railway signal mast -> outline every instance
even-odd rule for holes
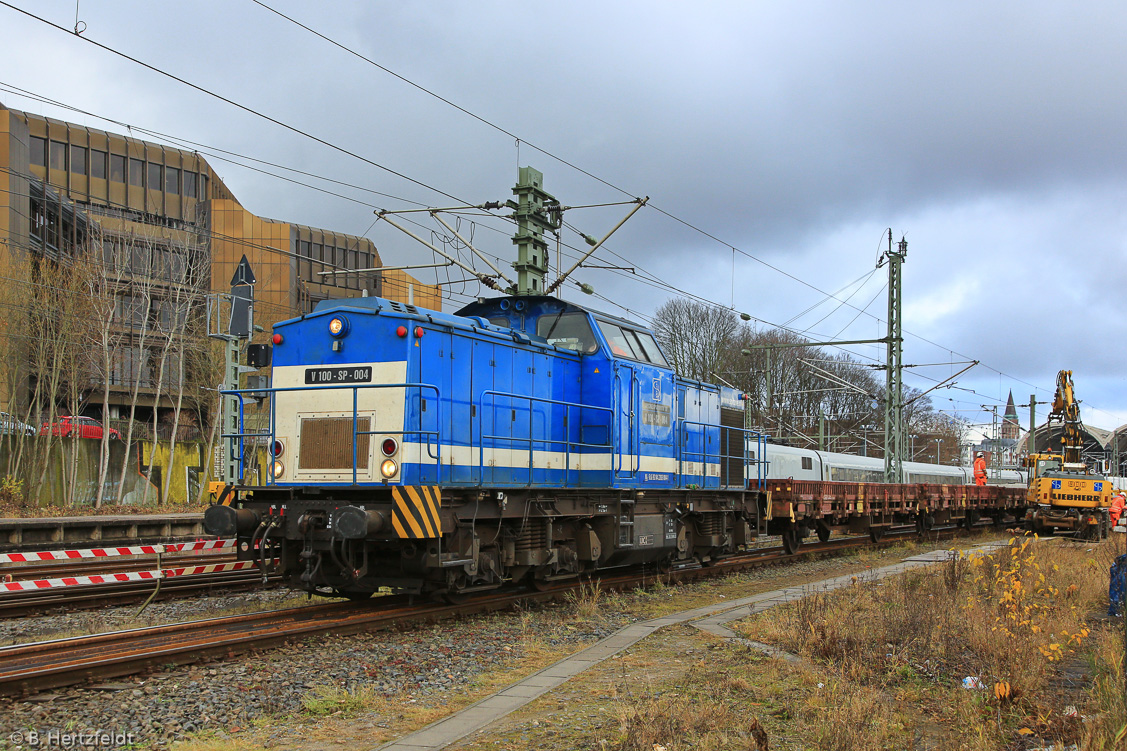
[[[888,334],[886,341],[888,345],[885,366],[888,388],[885,401],[885,483],[904,483],[904,338],[901,324],[903,281],[900,275],[900,267],[908,253],[908,242],[902,237],[893,251],[893,230],[888,229],[888,249],[881,258],[881,263],[888,262]]]
[[[248,340],[256,329],[253,319],[255,276],[245,253],[237,266],[231,281],[231,293],[210,295],[208,299],[209,337],[225,341],[224,381],[220,386],[221,391],[233,391],[239,388],[240,375],[257,368],[240,365],[242,343]],[[216,456],[224,483],[229,484],[241,479],[241,457],[235,449],[239,442],[228,442],[226,438],[239,435],[239,398],[231,393],[221,397],[221,428],[220,446],[226,446],[226,451]]]
[[[767,391],[769,411],[772,403],[770,372],[770,353],[775,349],[802,347],[876,343],[886,345],[886,385],[884,421],[884,453],[885,459],[884,482],[898,484],[903,481],[903,460],[905,449],[903,418],[904,402],[902,384],[902,283],[901,266],[906,258],[907,242],[903,237],[893,250],[892,230],[888,229],[888,249],[880,258],[877,267],[889,263],[888,332],[886,337],[873,339],[757,345],[744,349],[742,354],[749,355],[751,350],[765,349],[768,356]],[[970,368],[966,368],[945,380],[950,380]]]
[[[487,287],[500,290],[499,281],[509,283],[502,292],[512,295],[551,295],[627,221],[649,201],[648,197],[599,206],[634,204],[630,212],[600,239],[584,234],[583,238],[591,248],[574,264],[549,285],[544,284],[550,267],[548,245],[544,237],[545,231],[558,235],[563,225],[563,213],[568,210],[593,206],[564,206],[553,196],[543,189],[543,174],[532,167],[521,167],[513,193],[517,200],[488,202],[480,205],[393,211],[375,210],[376,216],[448,260],[443,266],[455,265]],[[517,229],[511,241],[517,246],[518,260],[511,264],[518,274],[514,282],[443,218],[440,214],[476,210],[486,210],[510,209]],[[396,215],[427,212],[493,272],[489,273],[478,271],[389,217]],[[577,282],[579,289],[588,295],[595,291],[589,284]],[[401,269],[434,268],[434,264],[396,267]]]
[[[517,273],[517,283],[509,292],[521,295],[545,295],[545,278],[549,269],[549,250],[543,232],[556,232],[562,227],[562,214],[559,201],[542,189],[544,175],[531,167],[520,167],[517,185],[512,189],[517,201],[507,202],[513,209],[518,229],[511,240],[517,247],[517,260],[513,265]]]
[[[887,384],[884,425],[885,433],[885,461],[884,482],[889,483],[901,483],[903,476],[904,439],[903,416],[904,403],[902,385],[902,282],[901,267],[906,257],[907,243],[903,237],[893,251],[892,230],[888,230],[888,248],[877,267],[886,261],[889,265],[888,300],[888,333],[886,339],[886,372]]]

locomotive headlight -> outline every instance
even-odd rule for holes
[[[391,459],[385,459],[381,465],[381,473],[386,478],[392,478],[397,473],[398,469],[397,463]]]
[[[348,319],[342,316],[338,316],[331,319],[329,323],[329,332],[334,337],[341,337],[347,334],[349,329]]]
[[[278,461],[274,461],[271,468],[271,474],[275,480],[279,479],[284,473],[284,466],[282,462]]]

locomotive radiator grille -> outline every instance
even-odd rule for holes
[[[351,470],[353,465],[353,421],[351,417],[331,417],[327,418],[303,418],[301,424],[299,468],[309,470]],[[370,436],[365,434],[356,435],[356,469],[367,469],[369,464],[369,452]],[[370,417],[357,417],[356,427],[357,433],[365,433],[370,430]]]

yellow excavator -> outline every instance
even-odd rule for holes
[[[1053,426],[1060,426],[1060,450],[1030,454],[1023,462],[1029,469],[1028,501],[1025,522],[1026,529],[1041,534],[1051,534],[1057,531],[1073,531],[1079,538],[1104,539],[1110,530],[1109,508],[1113,489],[1109,478],[1090,469],[1083,457],[1083,424],[1080,418],[1079,402],[1075,398],[1071,370],[1061,370],[1058,374],[1056,391],[1047,423],[1051,435]]]

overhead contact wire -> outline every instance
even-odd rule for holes
[[[464,203],[470,202],[377,162],[278,119],[183,78],[83,35],[76,35],[72,31],[36,14],[18,7],[4,0],[0,0],[1,5],[117,56],[139,65],[153,72],[171,79],[201,93],[214,98],[247,113],[265,120],[296,134],[363,162],[416,185],[450,199]]]

